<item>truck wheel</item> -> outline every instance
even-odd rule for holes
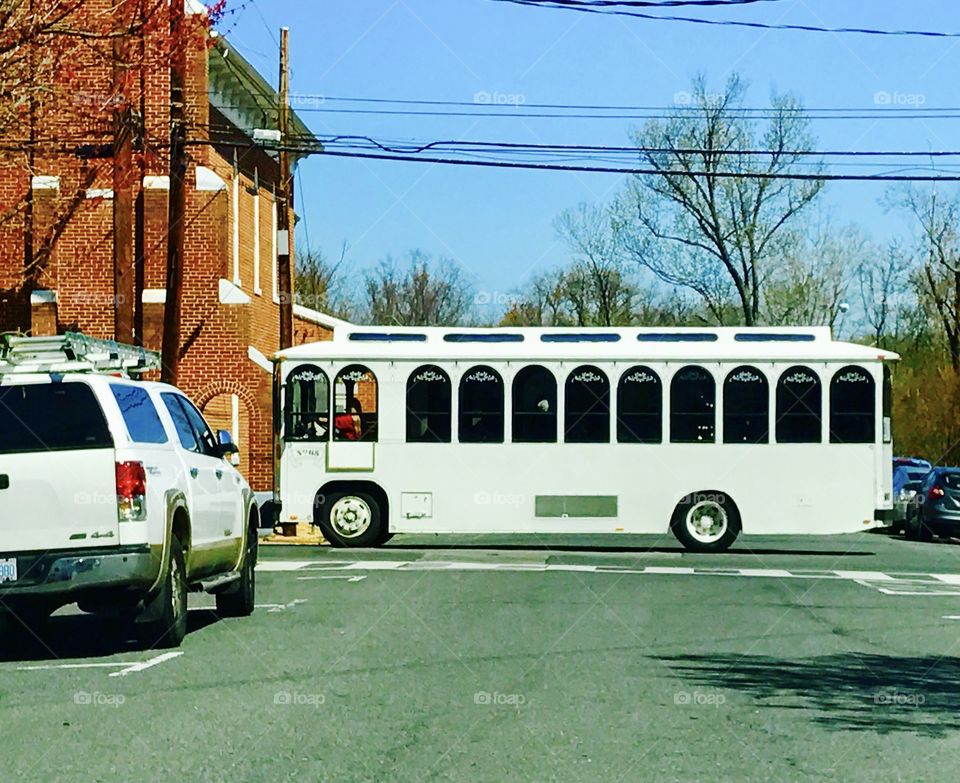
[[[144,646],[163,649],[179,647],[185,637],[187,628],[188,590],[184,557],[180,541],[175,536],[171,541],[171,548],[168,569],[159,591],[147,604],[136,624],[137,635]]]
[[[694,492],[683,498],[674,511],[671,522],[671,529],[677,539],[687,550],[695,552],[719,552],[727,550],[737,538],[742,528],[738,510],[730,498],[723,493],[711,491]]]
[[[379,545],[383,539],[383,523],[379,505],[373,497],[365,493],[337,492],[328,495],[315,517],[326,540],[334,547],[370,547]]]
[[[248,616],[253,613],[255,604],[255,570],[258,548],[258,535],[256,527],[251,527],[248,531],[243,561],[240,568],[241,578],[224,592],[215,594],[217,613],[224,617],[241,617]]]

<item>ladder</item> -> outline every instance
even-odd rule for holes
[[[51,374],[74,373],[114,374],[137,376],[152,370],[158,370],[161,365],[159,353],[139,347],[118,343],[112,340],[97,339],[78,333],[69,332],[63,335],[44,337],[26,337],[10,334],[4,335],[0,347],[0,376],[7,374]]]

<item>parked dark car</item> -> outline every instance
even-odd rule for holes
[[[913,501],[908,507],[905,527],[906,537],[915,540],[929,540],[934,536],[953,536],[960,535],[960,467],[938,467],[930,471],[921,484]]]

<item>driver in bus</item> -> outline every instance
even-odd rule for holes
[[[352,441],[357,441],[361,439],[362,435],[362,408],[358,399],[351,399],[348,404],[346,413],[337,414],[334,420],[334,424],[338,439]]]

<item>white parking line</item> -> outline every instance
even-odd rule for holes
[[[172,651],[157,656],[146,661],[138,662],[120,662],[114,661],[108,662],[72,663],[46,664],[16,667],[18,671],[36,671],[103,668],[117,668],[121,670],[110,673],[110,677],[124,676],[151,668],[167,661],[183,655],[183,651]]]
[[[349,582],[357,582],[365,580],[368,576],[364,575],[357,575],[355,576],[306,576],[296,577],[300,581],[332,580],[345,580]]]
[[[147,661],[131,665],[119,671],[110,673],[109,677],[119,677],[143,671],[183,655],[183,651],[171,651],[157,656]]]

